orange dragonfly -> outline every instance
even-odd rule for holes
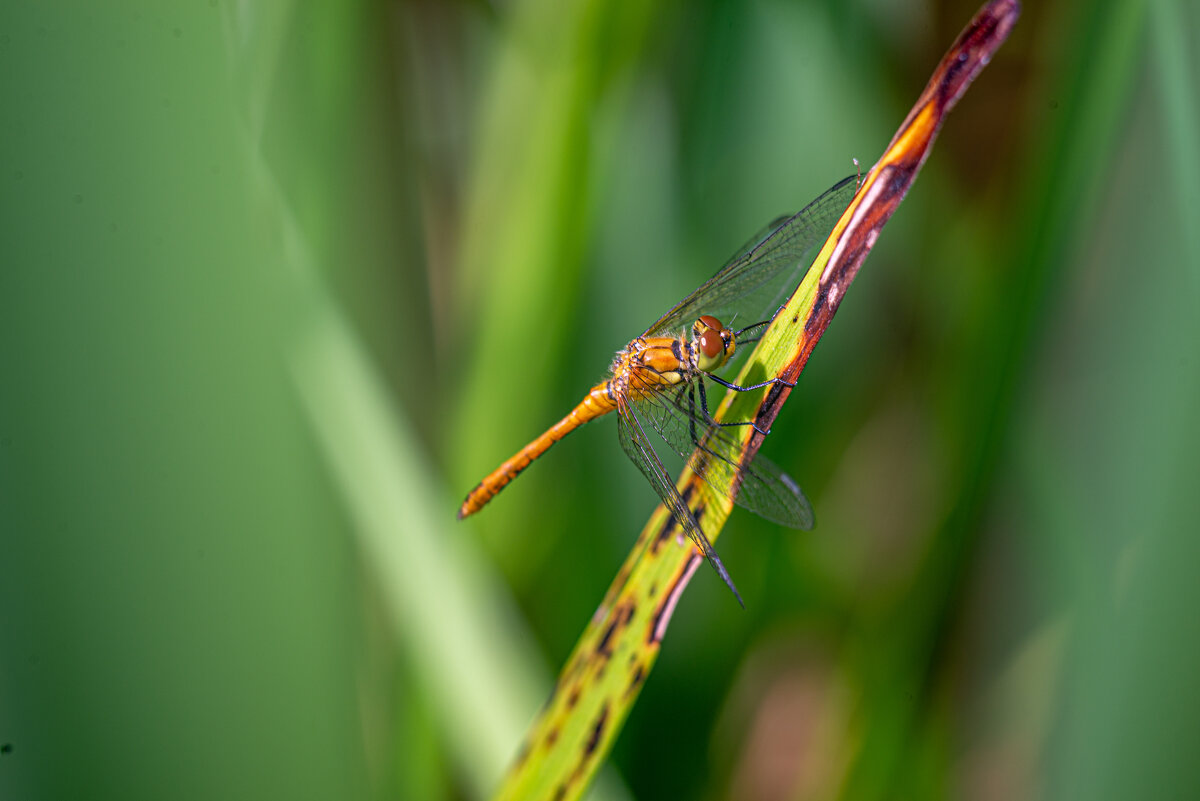
[[[852,176],[836,184],[797,214],[778,218],[753,237],[724,267],[615,355],[608,379],[596,385],[571,412],[484,478],[466,497],[458,513],[459,520],[477,512],[536,459],[576,428],[616,409],[621,447],[654,487],[659,497],[741,604],[741,598],[729,574],[658,457],[652,442],[660,442],[687,462],[713,496],[727,498],[772,522],[803,531],[813,527],[813,509],[796,483],[778,467],[762,456],[743,462],[741,442],[727,429],[755,424],[751,421],[720,423],[710,416],[705,378],[735,392],[758,390],[776,383],[792,386],[779,377],[749,386],[739,386],[713,374],[728,364],[738,345],[757,341],[796,285],[854,195],[859,182]],[[731,320],[740,318],[760,321],[736,331],[722,324],[720,318]]]

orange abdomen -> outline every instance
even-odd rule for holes
[[[457,518],[462,519],[478,511],[537,458],[544,453],[555,443],[579,426],[616,409],[616,404],[609,392],[609,381],[594,386],[585,398],[566,416],[483,479],[468,495],[460,507]]]

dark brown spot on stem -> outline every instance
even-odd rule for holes
[[[634,671],[626,691],[626,697],[628,697],[637,691],[645,677],[644,667],[639,664]]]
[[[609,711],[609,704],[606,702],[596,720],[584,751],[585,756],[590,756],[595,750],[600,741],[602,735],[606,724]]]
[[[609,642],[614,632],[621,623],[621,622],[616,616],[606,629],[596,648],[596,653],[606,658],[611,657],[612,653],[608,649]]]

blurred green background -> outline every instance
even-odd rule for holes
[[[969,2],[484,2],[5,3],[0,24],[0,798],[471,799],[488,795],[655,502],[606,420],[571,435],[476,518],[455,522],[456,505],[479,478],[568,409],[602,375],[613,352],[713,271],[750,233],[878,157],[944,51],[977,8]],[[718,545],[748,604],[743,613],[709,570],[699,572],[679,607],[659,661],[592,797],[611,799],[1178,798],[1200,795],[1200,630],[1196,626],[1200,463],[1199,11],[1193,2],[1066,1],[1028,6],[1013,35],[952,114],[922,175],[879,241],[763,449],[804,485],[818,514],[814,533],[786,532],[739,511]]]

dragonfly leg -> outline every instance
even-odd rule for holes
[[[769,386],[773,384],[781,384],[785,386],[797,386],[792,382],[777,377],[761,383],[748,386],[740,386],[731,383],[710,373],[704,373],[708,378],[712,379],[722,386],[727,387],[735,392],[748,392],[752,390],[760,390],[765,386]],[[719,426],[754,426],[755,431],[765,436],[770,433],[770,429],[764,430],[758,427],[754,421],[747,421],[738,423],[715,423]],[[704,396],[703,383],[701,383],[701,400]],[[708,414],[707,404],[703,414]]]
[[[688,415],[691,439],[694,445],[719,458],[723,458],[706,446],[699,438],[696,429],[696,392],[698,388],[700,406],[703,417],[707,425],[715,427],[730,427],[750,425],[754,425],[753,421],[727,422],[719,422],[709,413],[706,391],[702,381],[698,381],[695,385],[690,385],[688,392]]]
[[[725,387],[739,392],[746,391],[750,391],[774,384],[779,384],[791,388],[795,388],[795,383],[787,381],[778,377],[756,384],[748,386],[740,386],[724,380],[717,376],[710,373],[705,373],[708,377]]]
[[[690,385],[688,391],[688,417],[691,437],[695,447],[703,451],[716,460],[725,462],[736,468],[736,464],[730,461],[728,457],[714,450],[698,437],[696,429],[696,393],[698,388],[701,410],[708,425],[718,427],[753,425],[750,421],[740,422],[722,423],[715,420],[708,411],[706,391],[702,380]]]
[[[714,419],[709,412],[707,402],[706,391],[702,379],[697,382],[698,386],[701,406],[705,419],[712,425],[720,427],[753,426],[755,431],[765,436],[770,430],[765,431],[759,428],[754,421],[719,422]],[[743,388],[726,382],[710,374],[705,374],[722,385],[737,391],[746,391],[762,387],[782,380],[777,379],[754,386]]]

